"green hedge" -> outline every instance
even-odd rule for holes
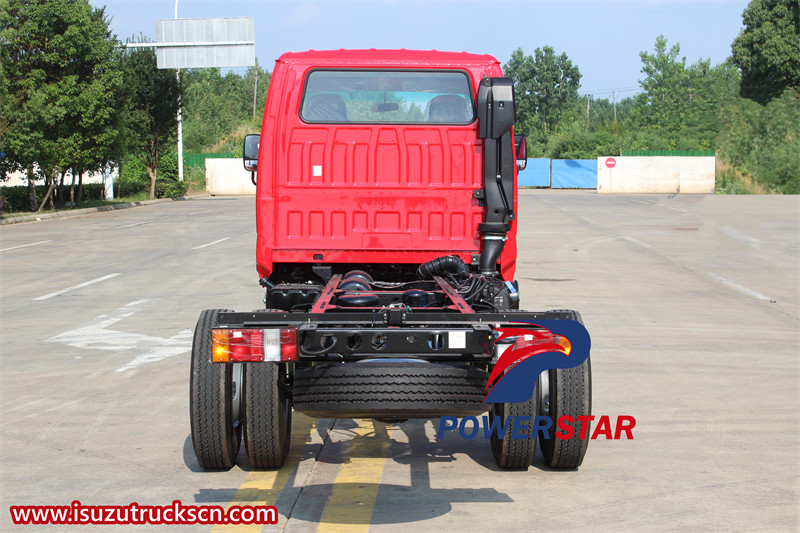
[[[28,201],[28,185],[20,186],[2,186],[2,195],[5,201],[3,211],[8,213],[17,212],[26,212],[30,211]],[[104,198],[104,188],[103,184],[92,183],[83,185],[82,201],[101,200]],[[36,185],[37,207],[42,201],[47,192],[48,187],[44,185]],[[65,185],[65,196],[68,196],[69,187]],[[76,195],[77,193],[77,184],[76,186]],[[55,189],[53,194],[56,194]]]
[[[124,198],[150,192],[150,180],[146,167],[142,161],[134,156],[129,156],[122,161],[120,172],[120,183],[115,184],[115,195]],[[172,198],[183,196],[188,189],[188,183],[178,181],[177,153],[173,152],[168,152],[161,157],[157,174],[155,193],[155,198]]]
[[[708,151],[704,150],[651,150],[649,151],[623,151],[623,156],[678,156],[682,157],[689,156],[715,156],[716,152],[712,150]]]

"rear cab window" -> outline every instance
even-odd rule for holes
[[[475,111],[469,77],[466,72],[456,71],[349,70],[327,70],[319,69],[310,71],[306,79],[300,114],[301,119],[307,123],[440,124],[466,125],[475,121]]]

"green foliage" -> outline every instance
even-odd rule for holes
[[[386,93],[382,92],[365,92],[359,93],[349,92],[342,94],[348,108],[348,120],[355,122],[423,122],[425,116],[422,107],[412,102],[407,102],[401,97],[391,96],[385,103],[397,104],[397,109],[386,111],[378,111],[376,107],[377,103],[381,103]]]
[[[124,197],[136,195],[145,192],[149,194],[150,180],[147,172],[147,168],[140,158],[130,154],[121,161],[118,181],[116,184],[115,196]]]
[[[155,198],[176,198],[184,195],[188,188],[188,183],[179,181],[178,163],[177,152],[172,151],[165,154],[160,158],[159,175],[159,179],[156,184]]]
[[[573,65],[565,53],[557,56],[552,47],[546,46],[541,49],[537,48],[532,56],[526,56],[522,49],[516,49],[504,67],[504,74],[514,80],[517,106],[517,123],[514,131],[528,136],[529,153],[533,158],[542,154],[549,135],[554,132],[563,115],[567,113],[577,99],[581,75],[577,66]]]
[[[71,168],[79,173],[103,167],[115,157],[120,136],[118,103],[122,81],[118,66],[120,57],[118,43],[109,30],[104,10],[92,7],[86,0],[6,0],[0,10],[0,68],[2,85],[0,103],[0,131],[8,158],[0,170],[0,179],[7,171],[29,168],[39,173],[36,177],[52,181],[58,172]]]
[[[4,212],[10,213],[23,212],[30,212],[28,201],[28,186],[4,186],[2,189],[2,195],[5,199]],[[84,201],[95,201],[104,199],[104,185],[100,183],[83,184],[83,197]],[[41,203],[45,196],[49,187],[45,185],[36,185],[36,194],[37,202]]]
[[[188,183],[179,181],[177,179],[169,178],[164,178],[162,177],[156,184],[155,198],[176,198],[184,196],[188,189]]]
[[[9,213],[31,211],[28,200],[29,191],[27,186],[5,186],[1,188],[2,190],[2,195],[5,201],[3,208],[4,213]],[[36,187],[36,198],[38,202],[42,201],[47,190],[47,188],[41,185]]]
[[[719,192],[731,194],[752,193],[800,194],[800,94],[791,87],[765,105],[739,97],[742,78],[732,59],[713,67],[707,59],[688,66],[679,56],[680,48],[677,44],[669,47],[665,38],[659,35],[653,53],[640,53],[645,77],[641,82],[643,93],[617,103],[617,122],[613,121],[613,104],[606,100],[591,100],[590,115],[586,116],[586,101],[575,101],[570,109],[563,112],[554,132],[539,142],[542,151],[552,158],[567,159],[592,158],[634,151],[675,150],[715,150],[718,155]]]
[[[157,69],[155,53],[152,48],[138,48],[127,51],[122,63],[127,93],[127,103],[125,111],[127,148],[130,153],[139,154],[148,171],[150,179],[150,198],[154,197],[160,156],[165,150],[174,145],[177,132],[177,110],[180,88],[175,71]]]
[[[239,76],[232,72],[223,77],[219,69],[195,69],[181,73],[183,118],[184,148],[186,152],[231,151],[230,146],[235,144],[240,151],[245,131],[259,131],[270,77],[269,73],[262,70],[258,65],[249,69],[244,77]],[[258,76],[255,116],[253,110],[254,90]]]
[[[741,96],[751,99],[763,104],[780,95],[787,89],[793,89],[796,95],[800,95],[800,3],[796,0],[752,0],[742,14],[744,27],[732,45],[733,61],[741,69],[742,75]]]
[[[117,195],[121,197],[135,196],[144,193],[149,194],[151,183],[147,168],[142,159],[130,155],[122,161],[118,185]],[[179,182],[178,177],[177,152],[171,151],[164,154],[160,157],[158,172],[158,179],[155,185],[154,198],[180,197],[185,194],[189,186],[189,182]]]
[[[739,173],[748,176],[772,192],[780,192],[786,194],[800,194],[800,99],[787,89],[782,96],[774,99],[767,106],[762,106],[750,100],[738,99],[725,106],[722,116],[723,128],[719,138],[721,156]]]
[[[184,167],[184,180],[188,184],[187,193],[206,193],[206,184],[205,171],[204,167]]]
[[[678,43],[667,49],[667,39],[662,34],[656,39],[654,55],[642,50],[639,54],[643,64],[642,72],[647,76],[639,82],[643,90],[642,97],[637,100],[637,110],[642,127],[660,129],[668,138],[671,144],[676,143],[683,123],[684,105],[688,98],[688,74],[685,67],[685,57],[678,60],[680,48]]]
[[[182,96],[185,151],[241,154],[243,135],[260,129],[270,75],[257,65],[243,76],[214,69],[182,71],[180,85],[173,70],[157,70],[152,48],[122,51],[101,8],[93,8],[86,0],[0,0],[0,140],[8,158],[0,163],[0,181],[8,171],[31,169],[35,179],[50,183],[66,169],[81,173],[119,162],[123,196],[169,197],[206,189],[203,168],[186,168],[186,182],[178,182],[175,149],[177,101]],[[643,76],[640,95],[615,101],[578,95],[581,73],[565,54],[545,45],[530,55],[516,49],[503,69],[516,83],[517,111],[516,133],[527,134],[529,156],[583,159],[639,150],[717,150],[719,191],[729,193],[800,192],[800,4],[795,0],[752,0],[743,15],[744,27],[732,45],[733,57],[716,66],[704,59],[688,66],[678,44],[669,45],[664,35],[657,38],[653,50],[640,52]],[[31,183],[29,187],[3,189],[9,211],[36,208],[45,191]],[[401,112],[421,117],[424,111],[417,105],[400,102]],[[83,186],[83,197],[91,201],[98,186],[88,184]],[[366,103],[355,115],[373,113]]]
[[[724,102],[734,98],[738,95],[740,75],[730,60],[712,67],[709,60],[700,60],[686,67],[685,57],[679,59],[680,47],[677,43],[669,48],[667,39],[660,35],[655,42],[654,53],[640,52],[642,71],[646,76],[640,82],[643,92],[625,102],[627,108],[621,119],[623,127],[619,132],[628,139],[621,143],[628,150],[711,150],[715,148],[715,140],[720,130],[720,111]]]

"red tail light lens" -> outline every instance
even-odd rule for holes
[[[230,360],[234,362],[242,362],[263,361],[264,359],[262,330],[246,329],[244,330],[232,330],[230,334],[229,340]]]
[[[286,328],[280,330],[280,357],[281,361],[298,361],[297,331],[297,328]]]
[[[514,348],[519,349],[532,346],[548,344],[553,344],[561,346],[566,354],[569,355],[571,351],[571,342],[565,337],[560,336],[548,331],[537,331],[535,333],[516,336]]]

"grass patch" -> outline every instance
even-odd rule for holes
[[[749,175],[746,174],[726,161],[717,157],[716,162],[716,174],[718,178],[716,190],[716,194],[736,195],[751,194],[780,194],[780,192],[757,182]]]
[[[184,167],[184,180],[188,185],[187,194],[202,194],[206,193],[206,188],[205,167]]]

